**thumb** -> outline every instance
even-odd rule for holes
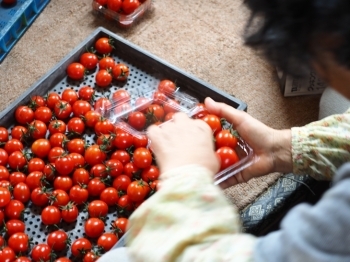
[[[246,120],[249,115],[246,113],[240,110],[238,110],[224,103],[220,103],[215,101],[209,97],[207,97],[204,102],[205,106],[210,113],[217,115],[220,117],[224,118],[230,123],[237,127],[239,125]]]

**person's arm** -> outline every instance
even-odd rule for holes
[[[334,115],[312,123],[302,127],[296,127],[292,128],[292,147],[293,173],[298,174],[307,174],[319,180],[331,180],[337,169],[344,163],[350,160],[350,110],[349,110],[343,114]]]
[[[292,209],[281,222],[281,229],[258,239],[254,251],[254,261],[259,262],[263,262],[267,261],[272,262],[309,262],[330,262],[328,261],[346,262],[350,261],[350,189],[350,163],[346,163],[334,176],[333,187],[327,191],[317,204],[313,206],[306,204],[299,205]]]
[[[220,188],[213,185],[213,172],[208,169],[198,165],[188,165],[170,170],[163,174],[160,190],[138,208],[131,216],[129,222],[131,226],[129,230],[127,245],[129,254],[133,261],[153,262],[158,261],[186,261],[190,262],[197,261],[252,261],[253,249],[255,242],[255,237],[250,235],[241,233],[241,227],[238,213],[232,205],[228,202]]]

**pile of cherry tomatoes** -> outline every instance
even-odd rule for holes
[[[146,1],[147,0],[95,0],[96,2],[102,6],[106,7],[107,9],[120,14],[129,15],[133,13],[140,5]]]
[[[172,80],[164,79],[155,87],[152,99],[137,98],[140,103],[136,111],[129,107],[130,95],[125,89],[119,89],[112,93],[110,98],[102,97],[95,97],[95,89],[90,86],[83,86],[77,91],[68,87],[60,93],[50,92],[45,97],[38,95],[33,96],[27,104],[18,106],[15,111],[15,124],[11,127],[0,126],[0,220],[5,228],[0,238],[0,261],[31,261],[38,262],[45,261],[65,262],[70,261],[69,254],[81,261],[95,261],[114,246],[127,229],[128,218],[135,209],[156,192],[159,187],[159,170],[153,155],[148,146],[148,137],[141,133],[131,133],[126,131],[125,124],[137,130],[145,130],[150,124],[159,124],[171,119],[175,112],[180,111],[179,102],[168,95],[177,91],[176,85]],[[79,62],[75,62],[68,66],[67,75],[74,80],[82,80],[87,71],[96,71],[96,85],[107,89],[112,82],[105,86],[100,83],[97,75],[103,70],[115,72],[116,64],[110,54],[113,50],[110,39],[102,37],[95,42],[96,52],[87,52],[81,55]],[[237,139],[232,129],[223,129],[222,120],[217,116],[209,113],[200,102],[197,106],[200,110],[192,117],[204,120],[212,128],[218,154],[222,161],[222,170],[239,161],[236,153]],[[28,206],[36,206],[40,211],[41,222],[47,233],[46,242],[31,244],[26,228],[30,219],[25,212]],[[123,125],[116,125],[103,115],[101,109],[109,108],[113,102],[119,101],[123,107],[121,112],[128,112]],[[79,216],[82,212],[88,215],[83,223],[84,231],[81,236],[71,240],[63,225],[77,222]],[[115,81],[127,81],[129,68],[125,65],[124,69],[112,75]],[[105,219],[113,212],[117,212],[118,216],[112,223],[111,229],[106,230]],[[72,64],[79,64],[84,69],[81,76],[77,69],[72,70]],[[93,143],[87,143],[86,136],[93,137]],[[108,56],[111,61],[104,67],[104,61]]]

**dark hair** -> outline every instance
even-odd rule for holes
[[[310,70],[310,63],[311,59],[317,59],[318,47],[328,51],[332,52],[337,62],[350,68],[350,0],[245,0],[245,3],[251,11],[251,16],[246,28],[245,43],[250,46],[263,52],[271,63],[287,73],[295,76],[299,76]]]

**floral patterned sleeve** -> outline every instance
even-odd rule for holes
[[[137,208],[129,219],[129,232],[127,240],[128,252],[133,261],[151,262],[158,261],[191,261],[252,261],[254,245],[256,241],[255,237],[247,234],[240,233],[241,227],[236,209],[228,202],[221,189],[213,184],[211,172],[201,166],[191,165],[175,169],[163,174],[161,187],[159,191]]]
[[[294,174],[307,174],[319,180],[331,180],[337,169],[344,163],[350,160],[350,108],[343,114],[333,115],[318,121],[309,124],[303,127],[298,127],[292,128],[292,148],[293,170]]]

